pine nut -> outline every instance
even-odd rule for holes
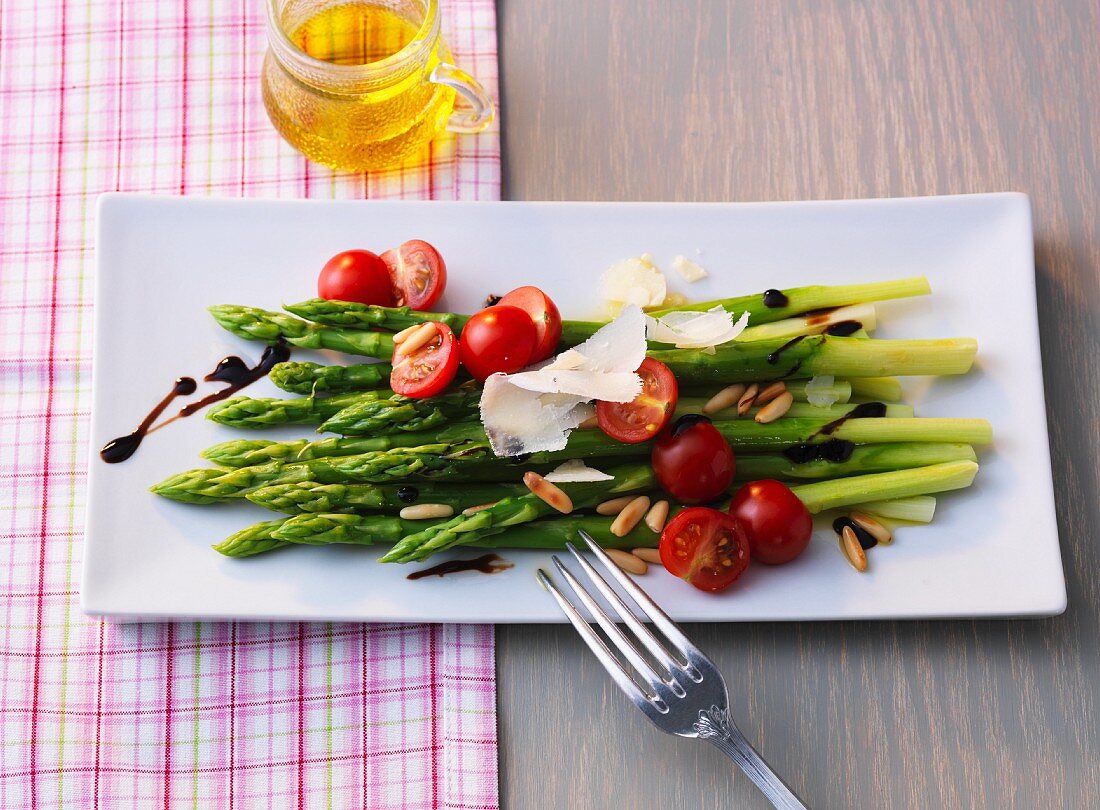
[[[650,507],[650,498],[643,495],[635,498],[617,515],[610,528],[611,533],[619,537],[625,536],[640,522]]]
[[[570,514],[573,510],[573,505],[569,496],[558,486],[532,471],[527,471],[523,477],[523,481],[530,491],[553,508],[564,514]]]
[[[655,548],[637,548],[632,551],[633,555],[638,557],[648,564],[659,565],[664,565],[661,561],[659,550]]]
[[[646,573],[648,569],[647,563],[640,558],[630,553],[617,549],[605,549],[605,552],[618,567],[626,572],[638,575],[642,575]]]
[[[859,542],[855,533],[850,526],[844,526],[840,539],[840,548],[845,557],[854,569],[862,573],[867,570],[868,564],[866,555]]]
[[[703,414],[709,415],[726,409],[736,405],[745,392],[747,386],[742,383],[736,383],[720,390],[706,402],[702,408]]]
[[[593,415],[581,422],[578,426],[579,429],[590,429],[598,427],[598,417],[594,413]]]
[[[423,324],[414,324],[394,334],[393,343],[397,345],[403,342],[415,331]]]
[[[857,512],[853,512],[848,516],[852,521],[869,534],[876,539],[879,544],[887,545],[892,543],[892,534],[890,529],[865,513]]]
[[[394,356],[405,356],[411,354],[427,344],[436,336],[437,332],[436,326],[434,322],[428,322],[420,325],[403,339],[401,343],[396,345],[394,352]]]
[[[659,500],[650,508],[645,517],[645,521],[648,527],[655,533],[659,534],[662,532],[668,516],[669,510],[669,502],[666,500]]]
[[[739,400],[737,406],[737,412],[739,416],[744,416],[752,406],[759,391],[759,385],[753,382],[746,390]]]
[[[614,498],[603,502],[596,506],[596,510],[598,514],[606,516],[616,515],[620,513],[630,502],[634,500],[634,496],[628,495]]]
[[[780,418],[789,411],[793,403],[793,395],[788,391],[784,391],[758,411],[755,417],[756,422],[762,424],[767,424]]]
[[[400,510],[399,515],[400,519],[412,520],[416,520],[451,517],[454,513],[454,509],[450,505],[444,504],[423,503],[404,507]]]
[[[464,516],[469,516],[490,508],[496,505],[499,501],[469,507],[463,510],[461,514]]]
[[[770,384],[760,391],[755,400],[756,405],[761,406],[773,400],[783,393],[787,391],[786,383],[782,381],[777,381]]]

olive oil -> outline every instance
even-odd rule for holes
[[[280,60],[271,50],[265,59],[263,78],[263,101],[274,126],[289,143],[313,160],[335,168],[358,171],[392,165],[417,152],[445,126],[454,105],[455,90],[429,81],[427,77],[438,63],[451,57],[440,37],[414,42],[420,25],[381,3],[355,2],[326,7],[298,22],[295,1],[283,8],[282,18],[289,40],[297,51],[334,68],[302,68],[297,60]],[[402,49],[421,50],[413,59]],[[347,71],[350,66],[361,66],[363,71]]]

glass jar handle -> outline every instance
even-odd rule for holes
[[[494,106],[484,89],[474,78],[459,68],[447,63],[440,63],[432,71],[429,77],[431,82],[451,87],[467,102],[470,108],[453,111],[447,123],[447,129],[451,132],[473,134],[481,132],[492,123],[494,116]]]

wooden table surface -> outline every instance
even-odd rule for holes
[[[764,755],[812,807],[1100,807],[1100,513],[1097,496],[1100,220],[1100,0],[758,0],[499,0],[506,198],[595,200],[796,200],[1020,190],[1032,195],[1035,219],[1040,321],[1060,535],[1069,588],[1067,614],[1050,620],[791,624],[693,625],[688,630],[730,678],[733,715]],[[764,807],[750,783],[711,747],[661,735],[626,702],[570,629],[520,626],[498,629],[501,793],[505,808]]]

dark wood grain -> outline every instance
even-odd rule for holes
[[[1069,585],[1069,609],[1063,617],[1039,621],[701,625],[689,628],[730,677],[734,714],[765,755],[814,807],[1100,807],[1100,501],[1098,497],[1100,317],[1100,1],[784,0],[500,0],[506,195],[514,199],[788,200],[1018,190],[1031,194],[1035,211],[1040,319],[1060,533]],[[749,783],[708,747],[662,736],[629,707],[569,630],[557,627],[502,627],[499,636],[502,799],[506,807],[763,807]]]

